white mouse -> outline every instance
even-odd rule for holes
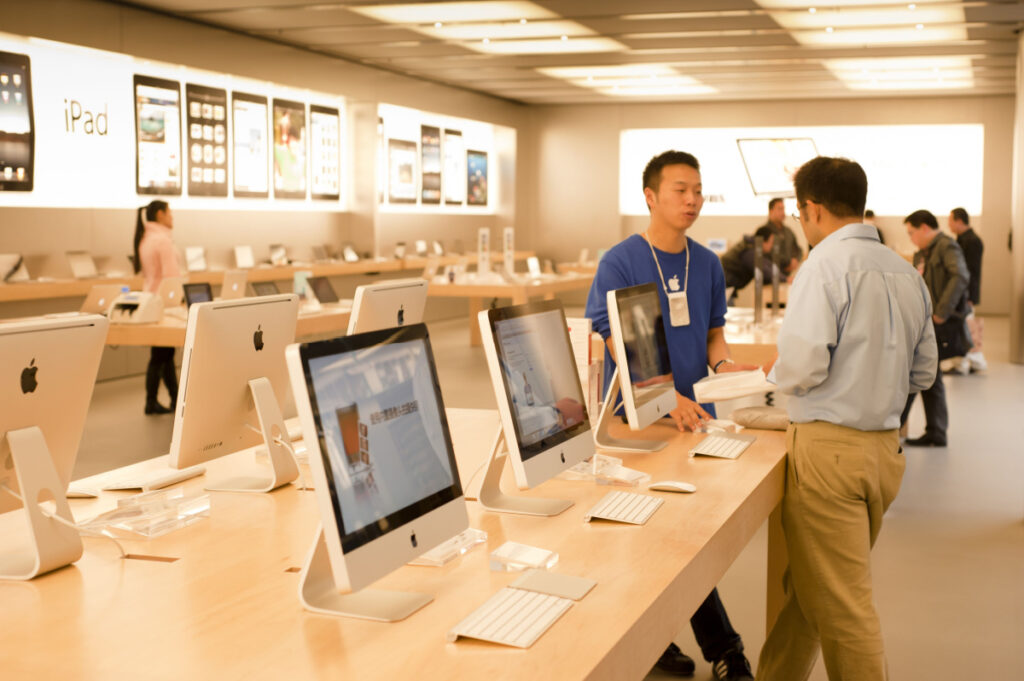
[[[690,483],[679,481],[665,480],[648,485],[649,490],[670,492],[691,493],[696,492],[697,487]]]

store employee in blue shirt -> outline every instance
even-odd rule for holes
[[[671,414],[680,430],[697,428],[712,416],[713,406],[695,403],[692,384],[706,376],[710,365],[717,373],[751,368],[733,364],[724,336],[726,306],[724,274],[718,256],[685,235],[699,215],[703,202],[701,175],[697,158],[685,152],[667,151],[651,159],[643,172],[643,189],[650,214],[650,223],[643,235],[635,234],[610,249],[602,258],[587,300],[586,315],[607,343],[610,334],[606,299],[608,291],[653,282],[659,290],[673,376],[677,393],[677,407]],[[733,629],[717,593],[714,589],[690,620],[704,658],[711,663],[715,679],[722,680],[753,680],[740,636]],[[693,674],[696,665],[672,643],[656,664],[660,668],[686,677]],[[614,364],[608,348],[605,354],[605,385],[608,389]]]
[[[880,532],[883,516],[899,490],[905,463],[898,439],[900,416],[909,394],[930,387],[936,376],[937,354],[929,289],[912,266],[880,242],[875,227],[862,223],[868,182],[862,167],[847,159],[818,157],[801,166],[794,179],[801,226],[813,249],[795,277],[777,342],[779,356],[769,377],[788,399],[787,469],[781,516],[789,562],[784,580],[785,602],[765,642],[757,670],[761,681],[802,681],[808,678],[821,649],[829,680],[880,681],[888,679],[879,619],[873,602],[870,551]]]

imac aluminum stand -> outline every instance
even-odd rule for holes
[[[42,501],[52,500],[56,506],[56,515],[71,523],[75,523],[65,496],[65,490],[58,477],[42,432],[37,426],[7,432],[6,436],[18,481],[31,537],[31,546],[3,547],[0,551],[0,579],[29,580],[39,575],[68,565],[78,560],[83,552],[83,545],[77,531],[43,514],[39,506]]]
[[[264,439],[264,447],[269,455],[271,474],[270,478],[254,475],[245,475],[213,482],[205,488],[209,491],[268,492],[296,480],[300,474],[293,453],[279,441],[287,437],[287,432],[281,412],[270,381],[265,377],[249,380],[250,389],[260,423],[260,430]]]
[[[507,457],[503,428],[499,424],[483,477],[478,488],[471,482],[464,494],[467,500],[477,499],[484,509],[491,511],[541,516],[552,516],[557,515],[572,506],[573,502],[569,500],[515,496],[504,493],[501,488],[501,477]]]
[[[609,390],[601,409],[597,426],[594,430],[594,440],[596,448],[603,451],[630,453],[650,453],[659,451],[667,445],[666,441],[632,440],[612,437],[609,433],[611,423],[614,418],[616,402],[620,394],[620,386],[618,368],[616,367],[611,378]]]
[[[306,609],[316,613],[337,616],[342,616],[386,622],[394,622],[404,619],[432,601],[432,596],[422,593],[366,589],[346,594],[340,593],[334,579],[321,526],[317,532],[315,543],[306,560],[300,576],[299,598]]]

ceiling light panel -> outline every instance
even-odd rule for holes
[[[544,67],[535,69],[540,73],[558,79],[567,81],[576,86],[593,90],[604,95],[616,97],[645,97],[716,93],[716,89],[703,83],[692,77],[679,73],[669,65],[653,63],[651,64],[634,64],[570,67]]]
[[[833,31],[818,30],[812,31],[791,31],[791,35],[801,44],[817,46],[890,45],[957,42],[967,40],[966,29],[956,26],[923,26],[920,30],[913,26],[906,27],[837,29]]]
[[[882,5],[876,0],[829,0],[826,6],[816,8],[814,13],[807,11],[807,0],[758,0],[759,5],[769,10],[771,18],[788,30],[800,44],[817,46],[840,45],[872,45],[915,44],[967,40],[967,30],[962,4],[938,0],[915,3]]]
[[[558,15],[534,3],[518,0],[498,1],[486,0],[477,2],[451,2],[367,5],[363,6],[353,5],[345,7],[351,11],[383,22],[409,24],[460,23],[496,22],[541,19],[558,19]]]
[[[488,39],[493,40],[551,38],[559,38],[563,35],[571,37],[593,35],[593,31],[578,23],[566,20],[548,21],[541,20],[524,23],[515,22],[467,24],[463,23],[442,24],[439,28],[433,25],[415,29],[436,38],[444,40],[463,41]]]
[[[617,52],[627,50],[626,46],[610,38],[596,37],[579,37],[564,39],[559,38],[530,40],[492,40],[488,42],[482,41],[459,43],[465,47],[483,53],[501,55],[554,54]]]
[[[867,58],[823,60],[823,64],[851,90],[881,90],[964,89],[974,87],[973,65],[970,56],[937,56],[932,57],[880,58]]]

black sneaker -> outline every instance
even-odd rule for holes
[[[920,437],[911,439],[906,439],[904,442],[905,445],[913,447],[946,447],[947,445],[946,439],[927,434],[925,434]]]
[[[713,677],[718,681],[754,681],[754,677],[752,673],[750,665],[746,657],[739,651],[734,649],[727,652],[712,664]]]
[[[694,660],[682,652],[676,644],[671,643],[668,647],[662,654],[655,665],[656,668],[675,675],[686,677],[690,677],[694,675],[695,669],[695,664]]]

